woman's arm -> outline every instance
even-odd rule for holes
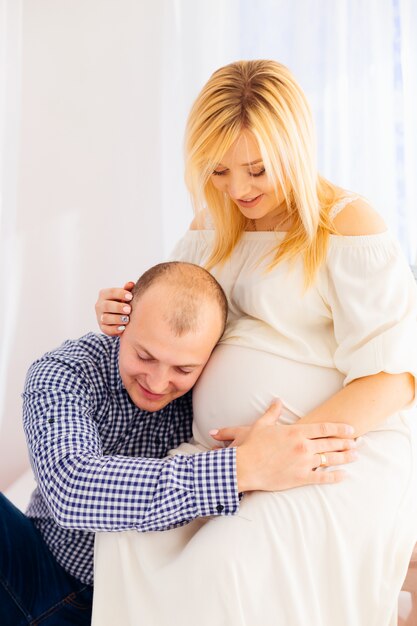
[[[379,259],[380,249],[374,249],[372,258],[365,257],[361,262],[360,248],[351,247],[353,252],[348,263],[340,257],[329,259],[329,272],[332,276],[331,304],[336,332],[340,340],[344,342],[342,357],[340,353],[335,361],[342,361],[345,369],[341,368],[347,374],[354,360],[348,356],[357,349],[357,345],[365,345],[373,335],[372,328],[367,330],[366,324],[375,324],[375,328],[385,328],[384,310],[391,310],[391,300],[398,302],[398,318],[405,317],[410,306],[405,297],[402,303],[389,285],[400,283],[403,271],[400,265],[397,274],[394,258],[387,254]],[[314,423],[324,421],[348,423],[354,427],[357,436],[368,432],[411,403],[415,393],[415,379],[411,373],[390,374],[382,371],[375,374],[362,376],[358,374],[342,389],[301,419],[299,423]],[[386,228],[382,218],[362,199],[350,203],[337,215],[334,221],[339,235],[352,237],[374,235],[385,232]],[[356,354],[356,360],[365,365],[367,357],[366,350],[361,354]],[[397,338],[394,333],[387,343],[396,346]],[[367,281],[360,273],[363,266],[363,272],[368,272]],[[366,372],[366,367],[356,367],[356,371]],[[355,249],[358,254],[358,262],[355,266]],[[399,354],[405,348],[398,345]],[[410,365],[406,360],[405,369]],[[381,316],[376,313],[380,308]],[[393,368],[399,368],[396,362]],[[385,273],[384,264],[388,267]]]
[[[391,415],[402,409],[413,401],[415,390],[414,378],[410,373],[390,374],[384,372],[354,380],[315,409],[299,420],[300,423],[337,422],[349,424],[354,427],[356,437],[364,434],[385,421]]]

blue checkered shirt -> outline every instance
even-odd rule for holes
[[[164,458],[168,450],[191,437],[192,408],[190,392],[159,411],[152,413],[141,410],[133,404],[123,386],[118,367],[119,339],[91,333],[77,340],[66,341],[62,346],[40,358],[29,369],[23,395],[23,420],[33,469],[38,486],[32,496],[27,513],[33,520],[56,559],[69,573],[84,583],[92,584],[94,531],[157,531],[172,528],[201,516],[234,514],[238,508],[235,448]]]

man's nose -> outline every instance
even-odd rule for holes
[[[159,368],[148,374],[147,379],[148,387],[150,391],[156,394],[162,394],[168,391],[170,384],[169,375],[169,371],[164,368]]]

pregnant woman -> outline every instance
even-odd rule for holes
[[[417,289],[404,257],[379,216],[364,200],[333,185],[316,172],[313,125],[305,96],[287,68],[273,61],[241,61],[216,71],[197,98],[189,117],[186,138],[186,178],[196,209],[196,219],[176,248],[173,257],[203,265],[213,273],[227,293],[230,313],[227,328],[194,390],[194,441],[181,449],[191,453],[214,445],[208,431],[227,426],[216,438],[244,437],[244,429],[236,428],[262,413],[274,397],[283,400],[283,423],[337,421],[353,424],[358,436],[359,461],[346,468],[347,479],[337,485],[315,485],[274,493],[259,492],[243,495],[238,516],[196,521],[162,533],[98,533],[96,544],[94,626],[134,625],[321,626],[394,626],[397,599],[417,534],[415,456],[408,420],[414,398],[417,367]],[[117,333],[124,305],[118,301],[117,291],[104,292],[97,306],[104,332]]]

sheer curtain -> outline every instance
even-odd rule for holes
[[[306,91],[313,109],[317,128],[319,164],[322,173],[331,180],[368,198],[397,234],[410,261],[415,261],[417,253],[417,213],[415,209],[417,194],[417,42],[417,3],[413,0],[299,0],[263,0],[259,2],[242,0],[240,13],[241,55],[248,58],[274,58],[289,66]]]
[[[417,108],[416,3],[411,0],[210,0],[156,0],[150,4],[131,0],[0,0],[0,212],[0,369],[0,488],[4,488],[22,473],[28,465],[21,425],[21,392],[27,367],[36,357],[66,339],[96,329],[93,307],[98,289],[136,278],[147,266],[166,256],[193,216],[183,182],[182,139],[186,115],[199,89],[216,68],[238,58],[271,57],[288,64],[304,87],[312,104],[318,128],[319,159],[322,172],[334,181],[367,196],[395,230],[410,260],[417,254],[417,233],[414,200],[416,196],[417,132],[414,112]]]
[[[20,243],[17,230],[17,192],[19,131],[21,90],[20,79],[21,55],[21,0],[0,0],[0,295],[0,455],[6,445],[14,449],[16,440],[20,441],[16,456],[20,457],[17,471],[14,466],[9,473],[9,463],[0,464],[0,490],[26,465],[26,456],[21,444],[21,427],[19,421],[19,390],[11,405],[15,408],[16,420],[8,418],[6,427],[6,416],[10,409],[9,398],[9,372],[12,367],[13,344],[16,331],[16,310],[21,286],[22,270],[19,260]]]

